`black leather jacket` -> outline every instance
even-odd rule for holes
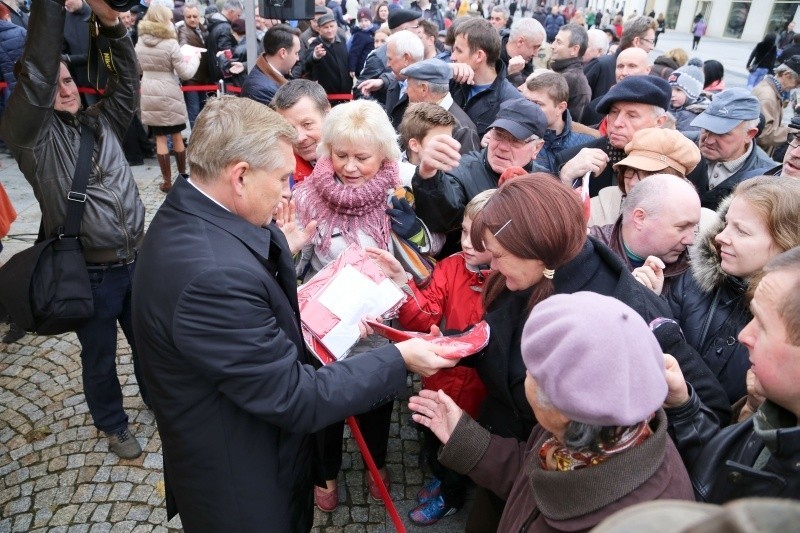
[[[706,502],[721,504],[734,499],[746,497],[771,497],[800,498],[800,427],[796,426],[796,417],[776,404],[766,401],[752,417],[745,421],[722,429],[691,388],[690,402],[683,406],[666,410],[671,434],[688,470],[697,499]]]
[[[133,259],[143,234],[145,212],[133,176],[120,144],[133,116],[140,108],[138,67],[132,41],[121,23],[109,28],[101,27],[100,33],[108,38],[114,70],[109,73],[104,96],[99,103],[74,115],[53,110],[58,87],[60,52],[65,13],[63,0],[37,0],[31,11],[27,44],[21,59],[17,87],[11,96],[4,114],[0,132],[23,174],[32,186],[40,207],[46,236],[55,235],[64,222],[67,205],[67,194],[70,189],[80,143],[80,124],[87,124],[96,130],[96,138],[81,229],[81,240],[87,262],[102,263]]]

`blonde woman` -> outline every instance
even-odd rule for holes
[[[157,157],[162,175],[161,191],[169,192],[172,182],[171,164],[167,141],[168,136],[172,137],[178,173],[186,174],[186,159],[184,142],[181,133],[186,126],[188,115],[180,85],[177,77],[188,81],[195,73],[199,64],[199,55],[196,60],[185,60],[177,40],[177,35],[172,23],[172,11],[161,5],[153,5],[147,11],[138,27],[139,38],[136,47],[136,51],[142,73],[141,90],[141,115],[142,123],[148,126],[155,136]]]

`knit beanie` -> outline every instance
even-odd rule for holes
[[[662,406],[667,394],[663,353],[649,327],[638,313],[617,299],[590,292],[552,295],[534,307],[523,329],[521,348],[524,365],[551,404],[571,421],[602,426],[628,426],[644,421]]]
[[[698,99],[704,86],[705,78],[702,69],[692,65],[686,65],[673,71],[668,80],[671,86],[677,87],[685,92],[689,99],[693,101]]]

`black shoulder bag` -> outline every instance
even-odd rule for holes
[[[53,335],[73,331],[94,314],[94,309],[91,287],[79,237],[82,217],[87,196],[86,190],[95,138],[92,129],[84,125],[81,128],[81,142],[71,189],[67,196],[68,204],[65,225],[59,235],[41,241],[30,248],[14,255],[0,270],[0,302],[7,310],[13,321],[25,330],[42,335]]]

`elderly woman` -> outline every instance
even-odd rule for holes
[[[472,222],[471,241],[476,251],[490,251],[492,274],[485,286],[483,297],[485,316],[493,334],[485,351],[467,359],[463,363],[474,365],[487,388],[487,396],[476,420],[500,437],[513,437],[520,441],[527,439],[537,419],[526,399],[524,387],[525,372],[520,351],[520,340],[525,320],[534,306],[552,295],[589,291],[617,298],[631,307],[648,322],[658,317],[671,315],[668,304],[635,280],[621,259],[604,245],[587,235],[583,210],[576,193],[547,174],[533,174],[506,181]],[[692,378],[688,379],[706,404],[712,403],[714,411],[729,417],[730,407],[721,388],[695,352],[681,349],[681,368],[691,367]],[[477,490],[467,529],[484,530],[496,527],[504,505],[503,500],[486,490]],[[673,350],[672,340],[663,339],[664,348]]]
[[[156,139],[156,151],[162,177],[161,191],[166,192],[170,190],[172,181],[170,156],[166,137],[171,135],[178,173],[186,174],[185,146],[181,134],[188,120],[188,115],[182,91],[176,76],[188,81],[195,73],[199,65],[199,55],[193,63],[185,61],[177,40],[177,35],[172,23],[173,11],[161,5],[155,5],[148,9],[138,27],[139,38],[136,47],[136,51],[142,72],[141,93],[141,119],[143,124],[148,126]]]
[[[423,391],[408,402],[415,421],[431,429],[444,444],[438,455],[442,463],[469,476],[507,501],[498,531],[582,531],[590,529],[613,512],[640,502],[661,499],[695,499],[685,466],[667,433],[667,418],[661,406],[667,393],[662,350],[644,320],[632,309],[615,299],[587,291],[568,295],[555,295],[534,306],[521,335],[521,369],[524,373],[524,398],[538,421],[524,444],[515,439],[501,438],[471,419],[444,392]]]
[[[303,225],[315,219],[319,223],[316,234],[304,249],[297,273],[308,279],[337,257],[352,243],[392,251],[391,239],[392,221],[386,213],[388,196],[400,185],[399,166],[400,151],[396,134],[382,108],[373,101],[360,100],[334,107],[323,124],[318,158],[313,171],[294,191],[299,219]],[[324,448],[323,473],[327,488],[315,488],[315,503],[321,510],[330,512],[337,506],[338,498],[336,478],[341,465],[343,423],[328,427],[324,432]],[[392,404],[389,403],[359,417],[359,422],[369,449],[387,487],[389,479],[385,467],[386,452]],[[389,341],[374,335],[359,342],[351,353],[356,354],[373,349]],[[371,496],[379,501],[378,487],[370,475],[367,480]]]
[[[613,166],[617,174],[617,186],[606,187],[600,190],[598,196],[591,198],[591,211],[588,226],[602,226],[615,223],[621,214],[622,202],[628,191],[642,179],[655,174],[670,174],[684,178],[698,165],[702,156],[697,146],[678,131],[658,128],[647,128],[635,132],[631,140],[625,147],[626,157]],[[706,217],[714,215],[711,211],[707,210]]]
[[[718,209],[719,221],[700,234],[690,251],[692,262],[691,269],[673,284],[668,296],[669,302],[689,344],[697,350],[725,390],[731,404],[746,395],[746,374],[750,366],[748,351],[738,340],[738,334],[751,319],[747,290],[751,280],[757,279],[766,263],[776,255],[800,244],[800,180],[764,176],[743,181]]]

